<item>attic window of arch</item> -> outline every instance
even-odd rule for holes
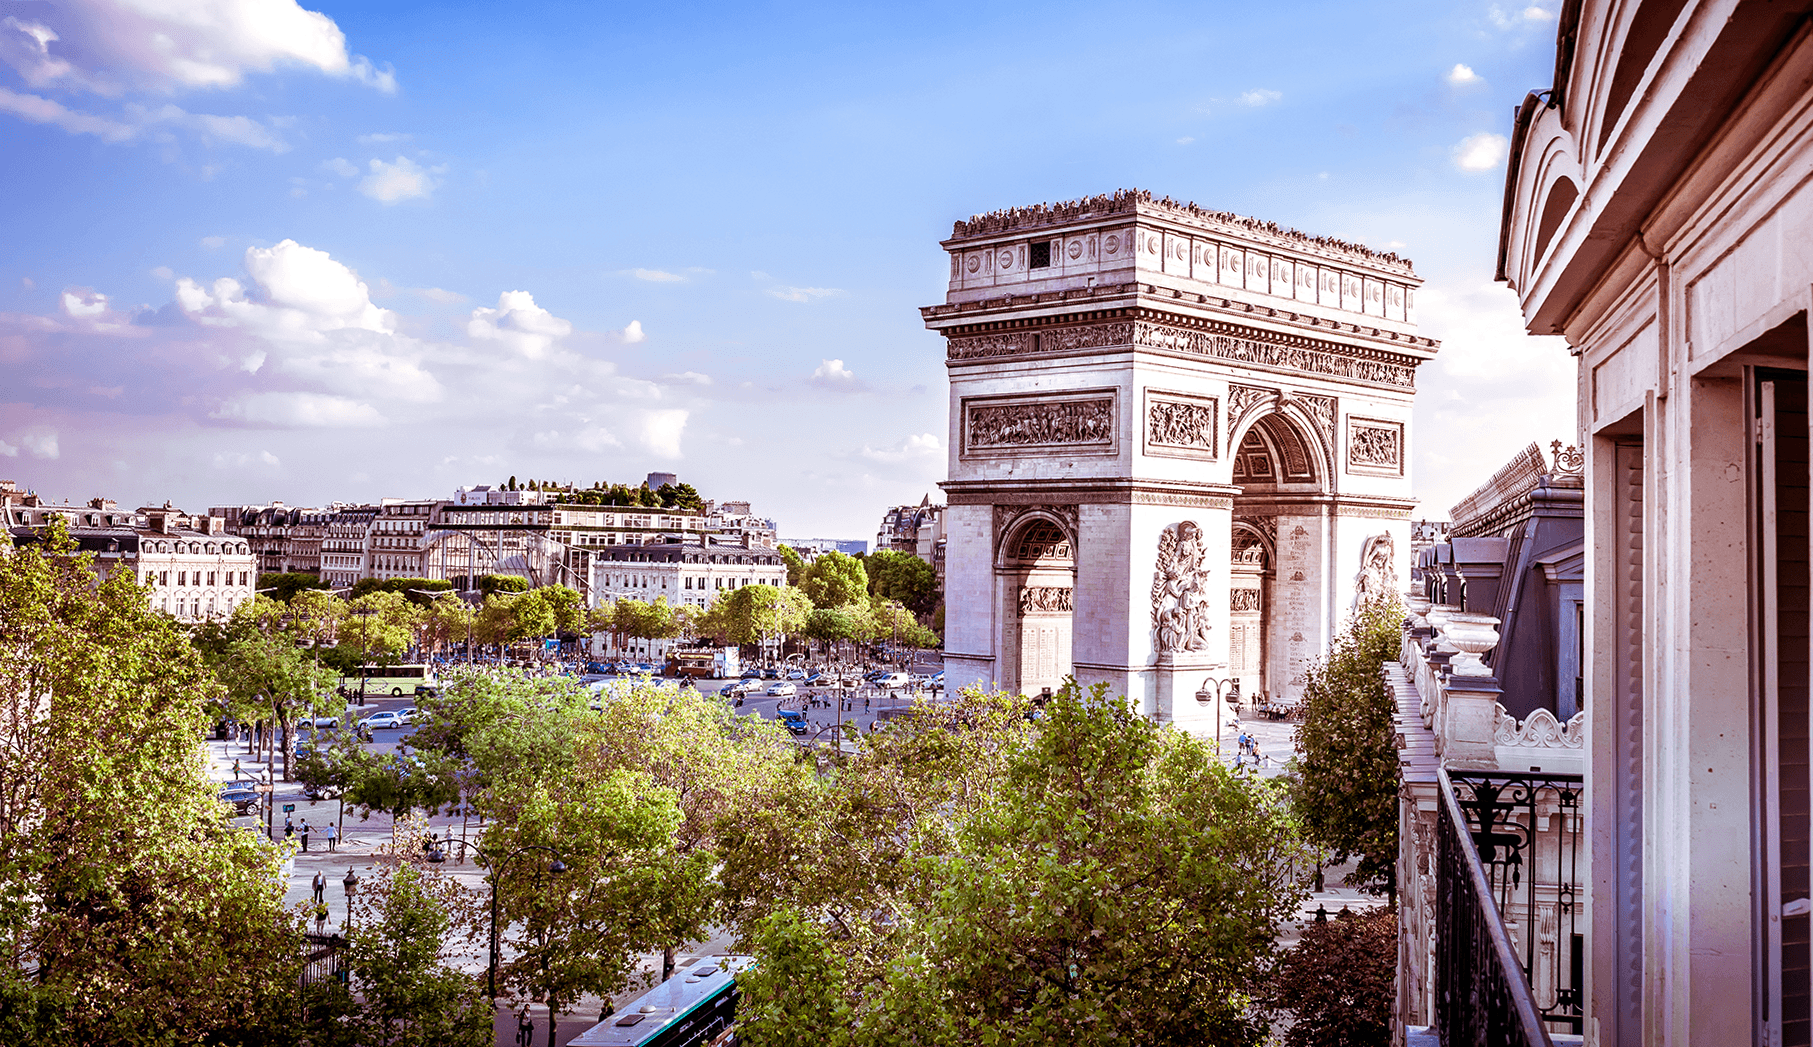
[[[1029,251],[1029,268],[1045,268],[1051,266],[1051,241],[1031,243]]]

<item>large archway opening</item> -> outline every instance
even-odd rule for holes
[[[1326,642],[1326,551],[1329,528],[1328,450],[1313,435],[1313,424],[1282,409],[1258,418],[1237,438],[1230,479],[1242,488],[1234,503],[1230,566],[1229,671],[1240,679],[1242,692],[1249,700],[1263,698],[1286,702],[1299,702],[1307,666]]]
[[[1072,619],[1076,578],[1074,539],[1058,521],[1036,514],[1013,528],[1002,543],[997,568],[1001,628],[999,684],[1011,691],[1035,696],[1048,687],[1055,692],[1072,668]]]

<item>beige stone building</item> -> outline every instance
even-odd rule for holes
[[[1813,1040],[1809,929],[1808,313],[1813,283],[1813,4],[1754,0],[1590,0],[1562,5],[1555,80],[1516,111],[1500,250],[1500,274],[1517,293],[1530,331],[1564,336],[1576,359],[1586,481],[1585,747],[1590,929],[1586,937],[1587,1043],[1608,1045],[1807,1044]]]

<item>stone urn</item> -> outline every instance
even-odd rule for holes
[[[1500,621],[1490,615],[1457,611],[1446,616],[1442,629],[1444,639],[1457,650],[1449,662],[1451,675],[1472,677],[1491,676],[1493,671],[1482,663],[1481,657],[1496,646],[1500,638],[1496,628]]]
[[[1406,596],[1405,603],[1410,619],[1409,628],[1428,628],[1425,616],[1432,606],[1431,602],[1424,595],[1413,593]]]

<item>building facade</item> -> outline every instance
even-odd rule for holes
[[[1812,1040],[1813,978],[1809,969],[1809,698],[1807,318],[1813,299],[1813,6],[1806,2],[1589,0],[1563,5],[1554,83],[1523,100],[1513,128],[1498,272],[1517,294],[1530,332],[1563,335],[1577,360],[1579,421],[1585,456],[1585,681],[1589,898],[1587,1043],[1610,1045],[1805,1044]]]
[[[378,506],[343,506],[328,514],[323,525],[320,578],[334,589],[349,588],[366,576],[370,538],[374,521],[379,511]]]
[[[426,552],[430,520],[440,503],[433,501],[383,498],[370,527],[367,545],[366,572],[362,577],[383,580],[426,577]]]
[[[946,242],[951,277],[945,303],[921,310],[926,324],[946,338],[951,425],[946,515],[946,670],[953,686],[976,684],[1035,692],[1073,673],[1083,685],[1101,682],[1160,720],[1211,731],[1217,713],[1194,697],[1209,675],[1237,677],[1245,693],[1295,700],[1310,660],[1320,653],[1357,596],[1399,588],[1412,506],[1407,451],[1416,368],[1437,351],[1416,329],[1414,295],[1420,281],[1403,258],[1133,191],[1052,206],[1015,209],[960,221]]]
[[[932,505],[928,495],[917,505],[893,506],[884,513],[876,536],[875,549],[903,552],[917,557],[934,567],[939,586],[943,587],[947,542],[944,527],[946,506]]]
[[[315,509],[287,506],[280,500],[266,505],[210,507],[209,515],[223,519],[227,533],[245,538],[259,566],[259,573],[300,573],[320,575],[322,546],[331,509]]]
[[[703,609],[727,592],[749,585],[762,584],[782,587],[787,584],[785,563],[777,550],[753,545],[720,544],[708,539],[702,542],[679,542],[608,547],[594,551],[591,606],[622,599],[633,599],[648,603],[664,596],[670,605],[685,605]]]
[[[246,540],[226,533],[223,519],[206,515],[190,515],[168,505],[123,511],[113,501],[97,497],[84,506],[45,503],[34,494],[20,491],[12,481],[0,481],[0,511],[4,511],[9,538],[15,547],[40,542],[55,518],[61,518],[80,552],[93,555],[97,571],[104,576],[126,570],[151,589],[150,606],[187,623],[223,619],[253,597],[258,565]]]

